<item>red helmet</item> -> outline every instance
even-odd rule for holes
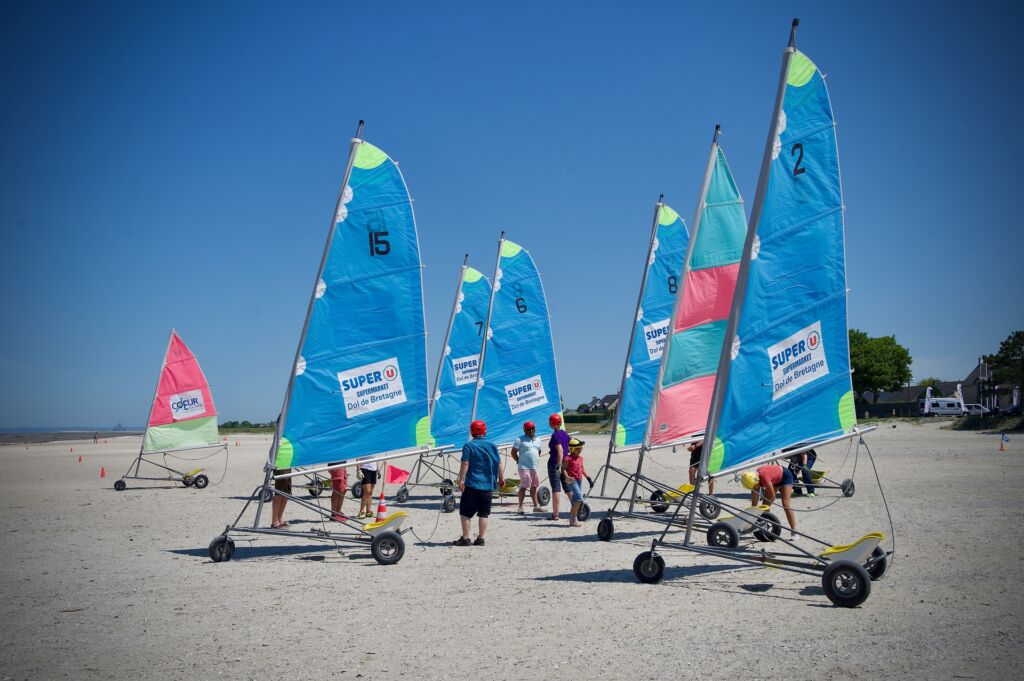
[[[562,416],[558,413],[552,413],[549,418],[549,424],[552,428],[556,428],[562,426]]]
[[[473,420],[470,425],[470,432],[473,437],[477,437],[486,435],[487,429],[486,423],[481,420]]]
[[[535,430],[535,423],[532,421],[528,421],[523,424],[523,428],[524,432],[525,433],[531,430]]]

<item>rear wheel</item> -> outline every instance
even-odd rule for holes
[[[851,561],[842,560],[831,564],[825,568],[822,578],[822,586],[826,595],[833,604],[843,607],[856,607],[863,603],[870,595],[871,581],[870,575],[864,567]]]
[[[263,503],[270,503],[273,498],[273,492],[272,488],[268,487],[263,487],[259,494],[260,498]]]
[[[209,483],[209,478],[204,474],[199,474],[194,478],[192,482],[193,486],[197,489],[203,489],[207,487]]]
[[[781,537],[782,528],[781,523],[778,517],[771,513],[766,511],[761,514],[760,518],[756,523],[756,527],[752,533],[757,539],[763,542],[772,542]]]
[[[186,475],[182,477],[181,481],[182,483],[185,487],[189,487],[193,484],[193,480],[191,476]]]
[[[391,565],[400,561],[404,554],[405,547],[403,538],[398,533],[391,531],[386,531],[374,536],[371,542],[371,553],[376,561],[382,565]]]
[[[446,494],[442,500],[442,511],[446,513],[450,513],[454,511],[456,506],[456,500],[453,494]]]
[[[220,535],[213,539],[209,546],[209,554],[211,559],[215,562],[222,562],[231,560],[235,549],[235,544],[227,535]]]
[[[708,500],[698,502],[698,510],[701,516],[708,520],[715,520],[719,515],[721,510],[717,503]]]
[[[400,487],[396,495],[396,503],[406,503],[409,498],[409,489],[404,485]]]
[[[597,536],[602,541],[610,541],[614,535],[614,525],[611,517],[605,517],[599,521],[597,528]]]
[[[539,486],[537,492],[538,500],[541,506],[546,506],[550,502],[551,496],[551,492],[549,488],[545,486]]]
[[[323,490],[324,490],[323,483],[320,479],[316,478],[312,481],[306,484],[306,488],[309,495],[315,498],[319,497]]]
[[[356,480],[351,484],[350,489],[351,494],[354,499],[361,499],[363,490],[363,484],[361,480]]]
[[[126,484],[124,480],[117,480],[114,484],[114,489],[117,491],[124,491],[126,488]]]
[[[842,491],[844,497],[852,497],[855,492],[855,485],[853,479],[846,479],[841,483],[841,487]]]
[[[656,513],[664,513],[669,508],[669,504],[662,502],[665,497],[663,490],[655,490],[650,497],[652,511]]]
[[[707,542],[709,546],[734,549],[738,547],[739,543],[739,533],[733,526],[723,522],[717,522],[710,527],[707,532]]]
[[[876,546],[869,561],[869,564],[865,568],[872,581],[876,581],[882,578],[886,571],[887,567],[887,555],[884,549],[880,546]]]
[[[585,522],[589,518],[591,514],[591,510],[589,506],[586,502],[582,502],[577,510],[576,516],[577,520],[581,522]]]
[[[650,551],[645,551],[637,556],[633,564],[633,570],[634,574],[639,581],[645,583],[658,583],[662,578],[664,573],[665,565],[664,559],[659,555],[655,555]]]

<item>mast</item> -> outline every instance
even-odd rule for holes
[[[468,266],[468,254],[464,254],[464,259],[461,266],[456,288],[456,291],[451,310],[446,332],[443,342],[440,355],[428,404],[428,414],[429,420],[432,424],[432,420],[439,382],[444,361],[446,357],[446,351],[452,330],[457,307],[459,303],[459,298],[466,271]]]
[[[771,167],[773,147],[785,93],[790,62],[795,50],[796,32],[800,19],[794,18],[788,44],[783,54],[775,105],[772,114],[745,242],[738,272],[736,286],[721,350],[705,433],[704,444],[696,478],[690,513],[688,518],[684,544],[689,544],[693,527],[693,515],[696,511],[701,485],[708,476],[708,460],[714,448],[716,434],[721,414],[723,396],[727,387],[731,365],[731,352],[747,288],[753,244],[756,236],[765,199]]]
[[[333,240],[338,214],[344,204],[344,196],[359,145],[363,143],[362,135],[365,121],[359,120],[355,135],[351,141],[349,154],[327,236],[323,253],[314,282],[300,337],[290,371],[286,392],[266,465],[268,471],[272,469],[287,418],[291,395],[294,384],[296,368],[305,341],[318,288]]]
[[[600,494],[604,496],[610,462],[615,449],[615,442],[624,396],[626,377],[629,366],[636,334],[636,327],[640,317],[640,312],[647,280],[651,265],[651,257],[659,223],[660,214],[664,204],[664,194],[661,194],[655,205],[652,227],[648,250],[634,314],[618,394],[618,404],[614,414],[608,450]]]
[[[504,230],[500,232],[495,268],[490,293],[487,314],[481,347],[477,380],[475,386],[471,412],[471,421],[475,420],[477,406],[480,388],[483,382],[484,363],[487,349],[495,295],[500,286],[499,272],[504,240]]]

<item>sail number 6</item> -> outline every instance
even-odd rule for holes
[[[521,314],[527,312],[527,307],[525,303],[525,299],[522,297],[517,297],[515,300],[516,310]]]

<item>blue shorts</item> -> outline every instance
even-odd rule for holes
[[[788,467],[784,466],[782,468],[783,473],[782,480],[779,486],[781,487],[786,486],[791,486],[794,484],[795,480],[794,476],[791,470]]]
[[[566,494],[571,496],[572,503],[578,503],[583,502],[584,498],[581,486],[581,481],[577,480],[574,480],[571,486],[565,490]]]

